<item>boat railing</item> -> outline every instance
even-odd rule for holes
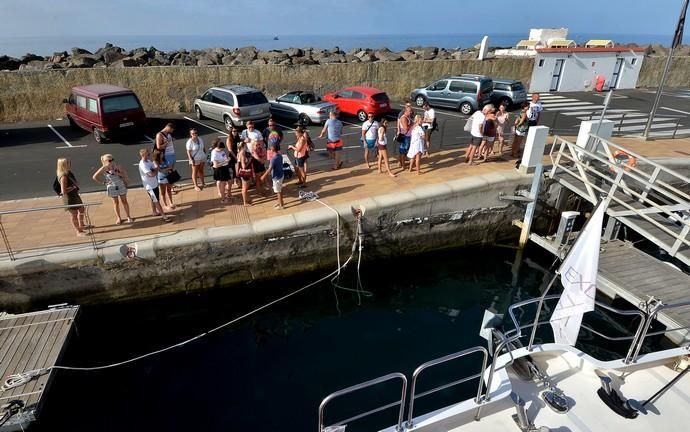
[[[488,350],[483,347],[477,346],[468,349],[441,357],[424,363],[415,369],[413,374],[411,384],[408,414],[408,420],[405,426],[409,429],[413,427],[413,422],[414,404],[415,400],[437,392],[466,382],[475,379],[479,379],[478,387],[476,397],[474,400],[476,404],[480,404],[482,399],[483,381],[481,378],[486,368],[488,357]],[[418,394],[416,394],[416,385],[418,378],[422,372],[429,368],[454,360],[476,353],[483,353],[482,367],[478,373],[434,388]]]
[[[658,314],[669,310],[690,307],[690,301],[681,302],[672,304],[664,304],[654,298],[642,305],[649,305],[650,309],[647,319],[641,333],[636,342],[636,346],[634,346],[633,363],[637,358],[646,338],[684,330],[690,330],[690,326],[679,327],[652,332],[650,334],[649,330],[653,321],[657,319]]]
[[[324,398],[319,407],[318,422],[318,432],[325,432],[327,428],[334,428],[371,415],[394,407],[400,405],[399,409],[396,430],[401,431],[404,417],[404,413],[407,390],[407,379],[405,375],[401,373],[391,373],[335,392]],[[402,389],[400,399],[382,406],[335,423],[328,426],[324,426],[324,417],[326,405],[335,398],[384,383],[393,380],[400,380],[402,383]]]
[[[491,388],[501,352],[505,349],[511,358],[502,368],[513,362],[512,354],[515,342],[529,335],[524,330],[538,327],[549,323],[549,320],[540,320],[540,314],[536,314],[534,320],[522,325],[516,315],[516,310],[536,303],[543,304],[560,298],[559,293],[525,300],[511,305],[508,312],[514,328],[506,331],[494,350],[492,360],[487,371],[488,350],[483,347],[477,346],[423,363],[414,371],[411,382],[407,422],[403,425],[404,410],[406,397],[407,379],[403,373],[393,373],[333,393],[324,399],[319,408],[319,432],[325,432],[323,421],[325,405],[336,397],[398,378],[403,382],[401,399],[334,424],[331,426],[340,426],[378,412],[400,405],[395,431],[402,431],[404,426],[408,429],[413,428],[414,408],[415,400],[459,384],[479,378],[479,382],[476,397],[472,400],[478,405],[474,418],[480,420],[482,407],[491,400]],[[654,302],[645,313],[639,309],[629,310],[618,309],[596,300],[595,307],[623,316],[640,318],[633,336],[612,336],[597,330],[585,324],[581,324],[582,328],[606,340],[615,342],[632,341],[622,362],[626,364],[636,363],[645,338],[683,330],[690,327],[673,328],[659,331],[649,332],[652,323],[660,312],[672,309],[690,306],[690,301],[666,305],[660,302]],[[416,389],[417,380],[422,372],[429,368],[476,353],[483,353],[482,368],[480,373],[456,380],[417,394]],[[535,336],[531,335],[531,343]],[[480,379],[486,375],[486,380]]]

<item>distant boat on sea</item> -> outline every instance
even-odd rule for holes
[[[276,34],[276,36],[274,36],[273,40],[279,40],[279,38]]]

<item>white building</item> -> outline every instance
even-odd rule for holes
[[[494,56],[536,56],[536,49],[546,47],[559,47],[563,46],[567,47],[576,45],[574,41],[567,39],[568,32],[568,28],[552,28],[548,29],[530,29],[529,38],[518,42],[514,48],[496,50]]]
[[[639,74],[644,57],[645,48],[608,47],[579,48],[575,47],[561,48],[537,48],[534,66],[530,84],[530,91],[535,92],[564,91],[583,91],[594,90],[598,77],[602,76],[605,83],[604,88],[630,89],[636,87]]]

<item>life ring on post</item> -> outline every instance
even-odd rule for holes
[[[622,150],[616,150],[613,154],[613,159],[615,164],[619,166],[623,166],[624,170],[628,171],[635,167],[637,163],[637,159],[633,156],[626,152]],[[611,165],[610,170],[611,172],[615,172],[615,167]]]

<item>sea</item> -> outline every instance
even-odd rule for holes
[[[483,34],[390,34],[386,35],[131,35],[85,36],[70,35],[48,36],[0,37],[0,55],[20,57],[27,53],[31,53],[44,56],[51,55],[55,52],[69,51],[74,47],[79,47],[93,52],[108,42],[128,50],[140,47],[154,47],[162,51],[201,49],[220,47],[231,49],[247,46],[254,46],[261,50],[273,50],[293,47],[300,48],[312,47],[316,48],[331,49],[337,46],[342,50],[348,51],[354,48],[387,48],[393,51],[400,51],[409,47],[422,46],[432,46],[449,49],[473,47],[481,42]],[[610,39],[619,44],[635,43],[639,45],[656,44],[669,45],[673,35],[610,34],[598,33],[571,33],[568,37],[581,44],[591,39]],[[513,47],[519,40],[527,38],[527,33],[488,34],[491,47]]]

